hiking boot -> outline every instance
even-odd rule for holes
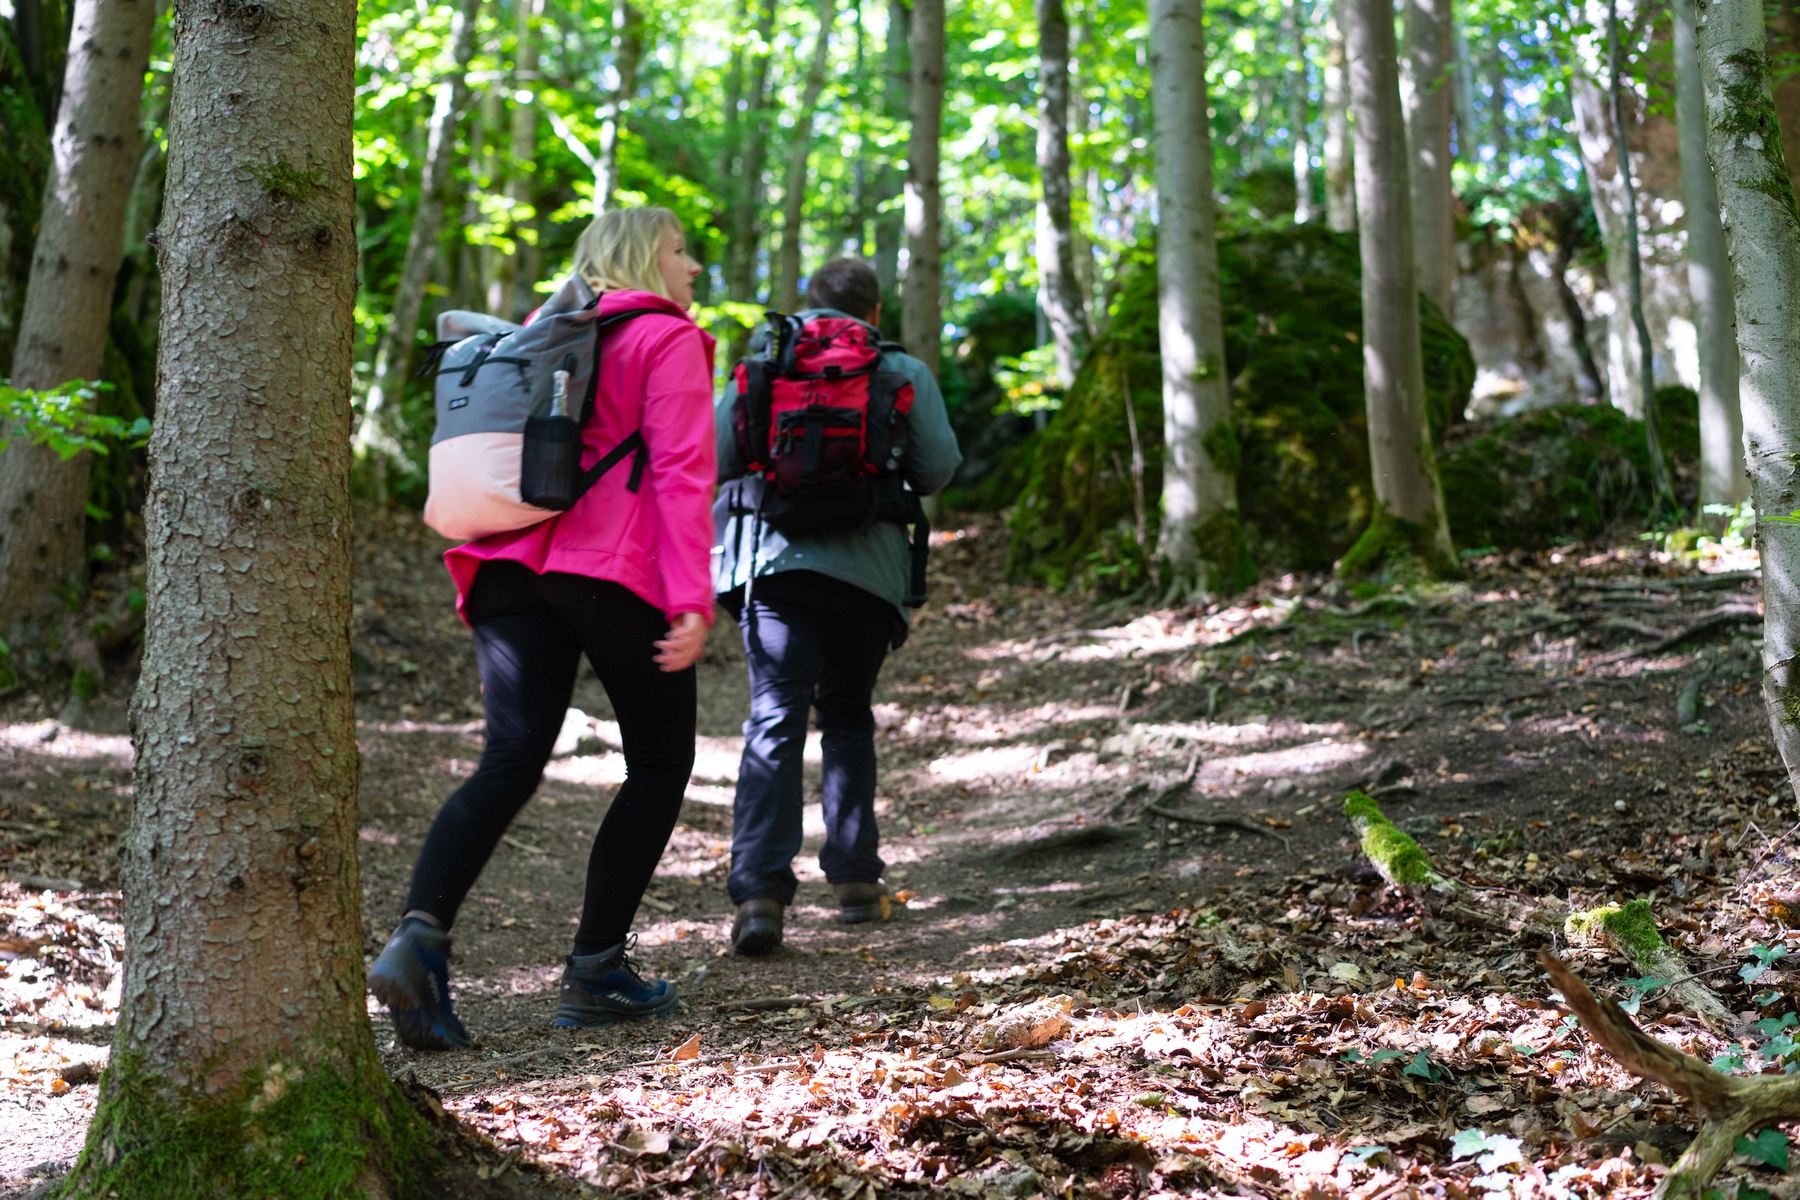
[[[644,979],[629,953],[635,943],[635,934],[617,946],[595,954],[568,956],[562,979],[559,1005],[553,1024],[560,1028],[588,1028],[656,1016],[671,1010],[678,1001],[678,991],[673,981]]]
[[[886,895],[885,890],[879,882],[840,882],[832,884],[839,906],[839,921],[844,924],[859,924],[883,919]]]
[[[771,898],[759,898],[745,901],[737,906],[731,934],[732,949],[737,954],[747,956],[764,956],[774,951],[782,943],[784,904]]]
[[[446,978],[451,944],[450,934],[418,918],[406,918],[399,924],[368,972],[367,987],[388,1009],[401,1043],[418,1050],[441,1050],[469,1048],[473,1040],[453,1011]]]

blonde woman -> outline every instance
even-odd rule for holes
[[[473,631],[486,719],[486,744],[475,774],[447,798],[421,848],[402,920],[369,972],[370,989],[389,1009],[401,1041],[417,1049],[466,1048],[471,1037],[452,1009],[447,981],[450,935],[458,909],[508,826],[536,789],[562,723],[583,655],[610,695],[620,726],[628,774],[597,832],[589,861],[580,923],[565,967],[555,1025],[578,1028],[662,1014],[677,1002],[673,983],[643,977],[630,957],[632,920],[676,820],[693,762],[696,706],[695,664],[712,620],[710,497],[716,469],[711,401],[713,340],[687,315],[700,265],[688,254],[677,218],[665,208],[611,210],[592,222],[577,242],[574,271],[600,296],[600,312],[654,309],[608,333],[597,374],[593,414],[583,429],[583,470],[635,432],[642,432],[648,464],[633,488],[632,471],[610,471],[569,510],[534,526],[461,544],[445,554],[460,614]]]

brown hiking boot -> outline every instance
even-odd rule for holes
[[[771,898],[759,898],[745,901],[737,906],[731,933],[731,945],[734,953],[746,956],[762,956],[770,953],[780,946],[783,936],[784,904]]]
[[[840,882],[832,885],[839,905],[839,921],[844,924],[858,924],[884,919],[887,899],[884,887],[878,882]]]

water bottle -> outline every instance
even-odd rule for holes
[[[522,501],[542,508],[559,511],[569,509],[576,500],[575,491],[580,475],[581,433],[580,424],[570,413],[569,387],[571,380],[571,370],[564,369],[553,372],[549,412],[543,417],[534,416],[527,421],[522,449],[520,493]]]

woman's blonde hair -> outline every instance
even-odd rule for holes
[[[579,235],[574,252],[574,270],[597,292],[620,290],[639,290],[670,298],[658,262],[664,236],[670,232],[680,233],[679,220],[671,210],[661,207],[615,208],[602,213]]]

